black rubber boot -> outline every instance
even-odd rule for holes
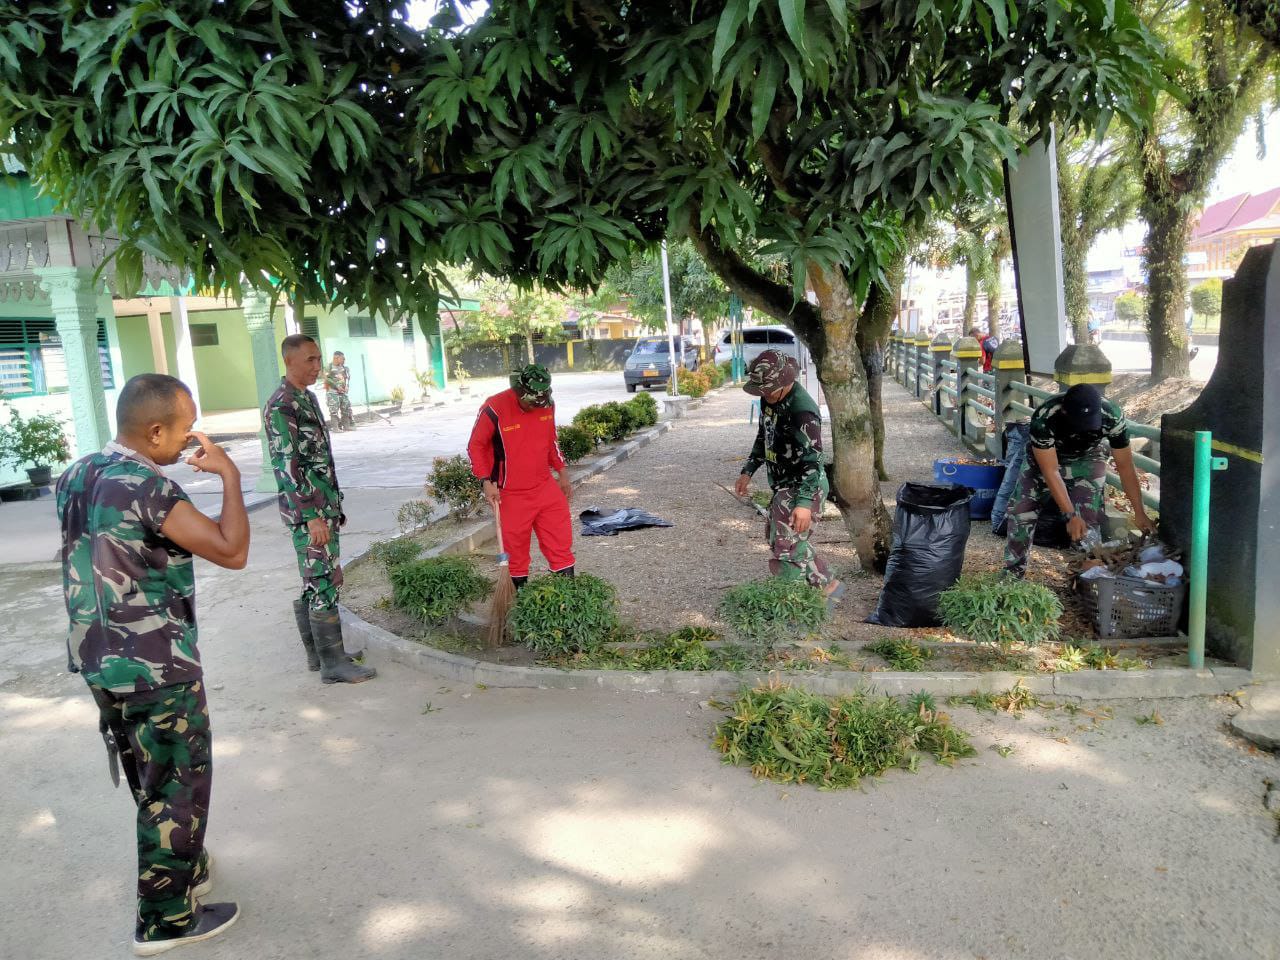
[[[343,647],[342,630],[337,608],[324,610],[311,609],[309,613],[312,636],[320,662],[322,683],[358,683],[376,677],[376,669],[352,662]]]
[[[575,577],[575,566],[571,566],[562,570],[556,571],[556,575],[565,576],[571,578]]]
[[[308,670],[317,672],[322,668],[315,646],[313,638],[308,607],[305,601],[301,598],[293,600],[293,605],[298,631],[307,656]]]
[[[525,586],[528,580],[528,576],[519,576],[517,577],[513,576],[512,581],[517,591],[518,591]]]

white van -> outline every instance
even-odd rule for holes
[[[785,325],[743,327],[742,337],[744,360],[748,364],[761,353],[769,349],[789,354],[799,361],[803,361],[803,348],[794,333]],[[732,359],[732,333],[726,330],[717,343],[714,357],[715,363],[719,364]]]

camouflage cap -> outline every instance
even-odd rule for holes
[[[551,375],[545,367],[539,364],[529,364],[520,370],[512,373],[510,377],[510,384],[520,398],[536,407],[549,407],[552,402]]]
[[[798,363],[794,357],[777,350],[765,350],[748,365],[744,391],[750,395],[757,396],[783,389],[794,383],[799,371]]]

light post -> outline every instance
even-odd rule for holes
[[[661,257],[663,280],[663,288],[671,374],[670,379],[670,391],[673,396],[678,394],[678,379],[677,370],[678,364],[675,349],[675,340],[673,328],[673,313],[670,289],[669,269],[666,240],[661,243]]]

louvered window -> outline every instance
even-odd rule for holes
[[[65,354],[54,320],[42,318],[0,318],[0,388],[7,397],[34,396],[64,392],[69,388]],[[104,322],[98,321],[98,348],[104,388],[113,389],[114,382]]]

